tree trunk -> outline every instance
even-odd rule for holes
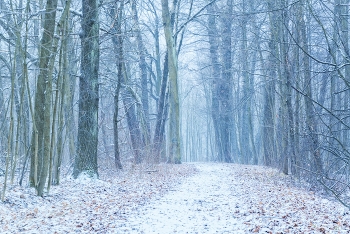
[[[147,146],[150,142],[150,129],[149,110],[148,87],[147,67],[146,58],[146,49],[143,42],[142,35],[140,30],[138,14],[136,6],[136,0],[132,0],[132,4],[133,18],[135,30],[137,44],[139,57],[139,66],[141,74],[141,98],[143,114],[145,122],[146,128],[147,129],[143,129],[143,133],[145,143]]]
[[[208,12],[208,32],[210,48],[210,58],[212,67],[211,70],[211,90],[212,94],[211,107],[211,115],[213,120],[213,124],[215,136],[215,140],[217,152],[217,156],[214,157],[214,160],[220,161],[224,161],[224,154],[222,142],[222,135],[220,130],[219,113],[219,98],[220,90],[219,92],[220,74],[221,72],[220,67],[218,51],[219,48],[218,39],[216,36],[218,34],[216,18],[215,13],[216,15],[215,7],[216,7],[215,3],[207,8]]]
[[[278,56],[277,39],[278,31],[277,12],[274,11],[276,7],[273,0],[268,0],[268,8],[270,12],[269,15],[270,31],[269,50],[270,50],[268,58],[268,67],[267,76],[265,80],[265,86],[263,114],[263,138],[264,160],[264,165],[271,166],[273,162],[276,158],[275,151],[276,153],[275,138],[275,79],[277,76],[277,68],[278,62],[277,60]]]
[[[171,19],[169,8],[168,0],[162,0],[162,16],[163,20],[165,37],[166,41],[168,55],[169,77],[169,101],[170,107],[169,132],[169,162],[174,163],[181,163],[180,140],[180,113],[179,104],[178,81],[177,58],[175,47],[175,42],[172,34]]]
[[[79,101],[78,124],[78,136],[77,155],[75,160],[73,176],[76,178],[83,172],[92,177],[98,177],[97,153],[98,137],[98,116],[99,94],[98,74],[99,68],[99,33],[98,0],[90,0],[88,1],[82,1],[82,11],[83,15],[82,20],[81,45],[82,46],[81,55],[81,73],[79,85]]]
[[[227,0],[227,8],[222,19],[222,44],[221,48],[222,62],[221,78],[218,84],[219,112],[219,129],[221,137],[220,141],[221,141],[223,157],[222,160],[229,163],[233,161],[233,157],[232,153],[235,131],[233,118],[233,100],[232,91],[233,87],[232,74],[232,28],[233,6],[233,0]]]
[[[168,86],[168,53],[166,52],[164,60],[164,66],[161,84],[160,93],[158,102],[157,111],[156,123],[153,141],[156,160],[157,161],[159,161],[161,157],[160,153],[164,142],[165,127],[165,122],[168,116],[167,115],[168,111],[166,101],[167,103],[167,95],[166,91]]]
[[[116,168],[121,169],[123,168],[120,160],[119,139],[118,124],[119,102],[120,88],[123,81],[123,65],[124,61],[123,50],[123,46],[122,23],[122,19],[124,8],[124,0],[120,1],[119,8],[116,1],[111,11],[112,15],[114,16],[116,21],[115,24],[115,32],[116,34],[114,40],[115,47],[116,51],[117,65],[118,73],[117,86],[114,93],[114,109],[113,122],[114,144],[114,150],[115,164]]]
[[[48,174],[51,136],[50,134],[51,124],[51,110],[52,88],[52,83],[50,71],[50,60],[54,54],[54,44],[55,20],[56,16],[57,0],[47,0],[45,18],[43,27],[44,29],[42,39],[40,45],[40,57],[39,66],[40,70],[37,82],[37,86],[35,96],[35,108],[32,139],[31,146],[31,159],[30,180],[30,184],[36,188],[37,194],[38,196],[42,196]]]
[[[241,101],[242,103],[242,107],[240,115],[240,132],[241,134],[239,138],[240,140],[241,156],[242,156],[241,160],[244,164],[248,164],[251,160],[252,156],[252,147],[250,146],[251,114],[251,105],[250,103],[252,90],[250,90],[251,85],[250,82],[250,78],[248,70],[248,57],[249,53],[248,48],[247,29],[248,15],[246,15],[246,2],[243,0],[242,3],[243,15],[240,23],[241,25],[241,46],[240,50],[241,70],[241,76],[243,80],[242,95]]]
[[[312,93],[311,70],[310,57],[304,52],[309,52],[309,49],[307,35],[306,23],[304,19],[304,12],[300,4],[300,9],[299,26],[301,39],[300,37],[300,45],[304,53],[302,55],[303,66],[304,80],[304,89],[306,93],[304,97],[306,118],[306,124],[308,131],[310,142],[310,150],[312,153],[314,161],[314,168],[313,168],[318,175],[317,177],[323,173],[323,165],[319,145],[319,141],[317,133],[316,115],[312,101],[313,96]]]

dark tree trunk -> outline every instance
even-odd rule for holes
[[[219,114],[219,95],[220,93],[219,88],[220,78],[221,80],[220,73],[221,73],[219,59],[218,51],[219,47],[218,43],[218,39],[216,36],[218,33],[216,18],[215,4],[208,7],[208,32],[210,48],[210,57],[212,66],[211,71],[211,90],[212,94],[211,109],[212,116],[215,135],[215,139],[217,152],[217,157],[216,155],[215,160],[224,161],[224,154],[222,142],[222,137],[220,129]]]
[[[250,127],[251,122],[250,118],[251,114],[251,107],[250,102],[251,98],[250,81],[250,77],[248,71],[248,56],[249,52],[248,50],[247,33],[247,29],[248,15],[245,15],[246,9],[246,3],[244,0],[242,3],[243,15],[240,23],[241,25],[241,37],[242,35],[241,42],[240,54],[241,66],[241,76],[243,80],[242,95],[241,101],[242,103],[242,107],[240,115],[240,132],[241,134],[239,138],[240,142],[241,155],[242,157],[241,162],[248,164],[251,160],[252,154],[252,150],[250,144],[250,135],[251,125]]]
[[[233,157],[232,152],[235,134],[234,133],[233,108],[233,104],[232,89],[233,89],[232,80],[232,28],[233,6],[233,0],[227,0],[227,8],[222,19],[222,44],[221,48],[222,62],[221,78],[218,83],[219,113],[219,130],[221,133],[221,142],[223,154],[223,162],[233,162]]]
[[[165,122],[167,118],[168,108],[166,104],[167,102],[167,97],[166,93],[168,81],[168,53],[165,54],[164,62],[164,66],[161,84],[161,86],[158,104],[157,111],[157,116],[155,130],[153,142],[154,144],[154,152],[156,159],[156,161],[159,161],[161,157],[161,155],[160,155],[164,140],[165,128]]]
[[[98,0],[90,0],[88,1],[82,1],[82,22],[81,43],[82,48],[81,53],[81,75],[79,85],[79,102],[78,125],[78,136],[77,155],[75,159],[74,171],[73,174],[75,178],[81,173],[85,172],[90,176],[98,176],[97,154],[98,136],[98,116],[99,94],[98,74],[99,68],[99,33]]]
[[[301,5],[300,8],[299,26],[300,32],[300,45],[303,51],[302,57],[304,77],[304,89],[306,93],[304,97],[305,105],[306,120],[306,124],[308,131],[310,142],[310,151],[312,152],[314,161],[314,168],[315,172],[319,174],[323,174],[323,165],[319,145],[319,140],[317,130],[316,115],[312,100],[312,91],[311,68],[310,59],[306,52],[309,52],[306,23],[304,19],[304,12]]]
[[[265,80],[264,106],[263,109],[263,138],[264,160],[264,165],[271,166],[273,162],[276,158],[275,151],[276,153],[275,138],[275,112],[275,80],[277,76],[278,55],[277,48],[278,25],[277,16],[278,12],[275,11],[275,5],[273,0],[269,0],[267,4],[268,4],[270,26],[270,30],[269,51],[267,71],[267,76]]]
[[[119,102],[120,88],[123,81],[123,65],[124,59],[123,50],[123,46],[122,23],[122,19],[124,8],[124,0],[120,1],[119,8],[116,2],[111,12],[113,16],[114,14],[116,18],[115,26],[116,24],[115,30],[116,36],[115,34],[114,42],[116,51],[117,65],[118,73],[117,86],[115,90],[114,97],[114,109],[113,122],[114,144],[114,148],[115,164],[116,168],[121,169],[123,168],[120,160],[119,139],[118,124]],[[118,8],[116,13],[117,6]]]

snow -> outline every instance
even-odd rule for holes
[[[99,182],[103,183],[103,181],[99,180],[98,179],[96,174],[92,175],[94,176],[89,175],[89,173],[84,171],[85,172],[83,172],[79,174],[77,179],[74,181],[78,183],[87,185],[88,184]],[[69,179],[73,179],[73,177],[71,176],[69,177],[67,178]]]
[[[288,186],[288,179],[275,170],[261,167],[224,164],[196,164],[200,172],[172,191],[159,200],[154,200],[149,204],[140,208],[137,212],[130,216],[125,224],[125,230],[137,233],[246,233],[254,232],[259,233],[308,233],[312,232],[319,233],[348,233],[350,229],[350,218],[345,208],[338,204],[327,199],[316,196],[312,193]]]
[[[290,182],[290,178],[273,169],[256,166],[210,163],[197,163],[195,164],[169,165],[163,164],[150,169],[141,166],[122,172],[114,172],[108,175],[100,175],[100,179],[92,179],[84,175],[76,180],[69,177],[65,178],[60,186],[52,187],[50,194],[43,198],[35,196],[34,190],[26,187],[10,186],[5,203],[0,203],[0,227],[1,233],[111,233],[350,233],[350,216],[347,209],[338,203],[301,188],[293,187]]]

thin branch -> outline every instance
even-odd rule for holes
[[[179,33],[184,29],[186,25],[192,21],[202,12],[209,6],[217,1],[218,0],[213,0],[207,4],[203,7],[195,14],[190,18],[183,24],[181,25],[179,29],[175,32],[174,36],[175,38],[178,34]]]

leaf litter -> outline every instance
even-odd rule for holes
[[[0,227],[1,233],[160,233],[350,233],[350,217],[348,209],[336,202],[318,195],[311,191],[293,186],[288,177],[273,169],[265,167],[229,164],[207,163],[186,164],[174,165],[161,164],[149,170],[141,166],[120,172],[101,174],[99,179],[91,179],[83,176],[76,180],[68,177],[63,180],[60,186],[52,187],[50,193],[43,197],[36,197],[33,189],[28,187],[10,186],[4,202],[0,204]]]
[[[6,200],[0,203],[0,233],[104,233],[109,232],[114,233],[118,233],[119,224],[126,218],[131,211],[144,204],[153,197],[160,196],[192,174],[197,172],[194,166],[185,164],[179,165],[162,164],[158,165],[154,165],[151,171],[144,165],[140,165],[123,171],[119,171],[100,172],[100,179],[92,179],[85,176],[80,176],[77,180],[69,176],[63,179],[59,186],[52,186],[49,194],[43,197],[36,196],[33,188],[15,185],[11,186],[6,193]],[[0,187],[4,181],[0,180]]]

